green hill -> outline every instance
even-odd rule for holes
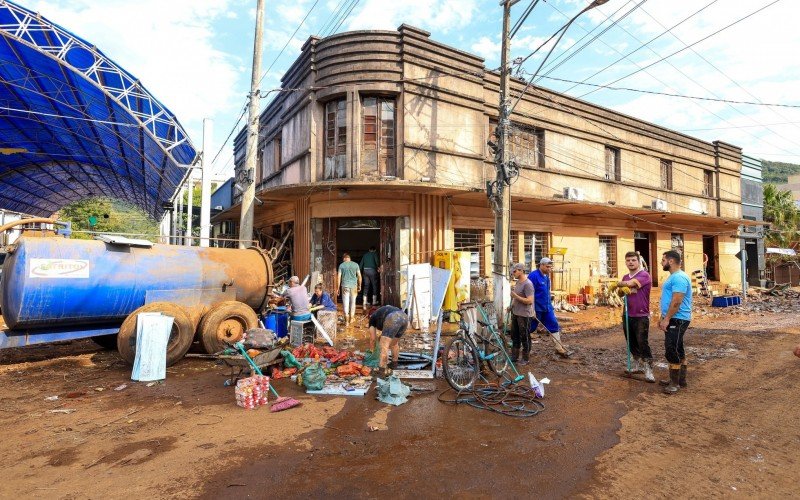
[[[781,184],[787,183],[787,179],[789,175],[800,174],[800,165],[796,164],[762,160],[762,164],[763,170],[762,174],[764,183]]]

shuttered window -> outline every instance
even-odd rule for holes
[[[337,101],[333,101],[326,104],[325,152],[324,165],[324,179],[346,178],[346,154],[347,136],[346,113],[346,100],[342,99]]]
[[[363,132],[362,145],[362,172],[367,173],[374,173],[380,175],[396,175],[395,134],[395,102],[393,98],[366,97],[363,101],[363,119],[362,128]]]

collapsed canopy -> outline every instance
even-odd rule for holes
[[[0,208],[38,215],[48,215],[71,202],[94,196],[107,196],[130,202],[156,217],[163,213],[162,204],[170,199],[187,170],[179,165],[193,163],[196,152],[177,119],[128,73],[87,42],[26,9],[4,0],[0,0]]]

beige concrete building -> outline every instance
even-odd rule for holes
[[[372,244],[379,248],[385,266],[380,279],[384,301],[399,302],[404,264],[429,261],[437,249],[458,249],[472,252],[472,273],[477,290],[490,272],[494,215],[487,201],[486,185],[496,177],[492,154],[487,146],[497,121],[499,74],[487,71],[481,58],[431,40],[430,33],[404,24],[396,31],[360,31],[309,39],[282,81],[283,92],[261,113],[256,197],[264,203],[255,207],[255,226],[263,240],[280,239],[291,228],[292,270],[301,277],[316,270],[332,288],[336,268],[346,250],[357,260]],[[530,263],[551,252],[551,247],[566,248],[563,281],[555,284],[572,292],[624,271],[624,252],[635,249],[657,268],[661,253],[673,247],[684,252],[687,272],[702,268],[705,253],[710,277],[727,284],[741,281],[736,234],[742,219],[740,174],[742,161],[740,148],[720,141],[710,143],[535,86],[527,91],[513,114],[512,155],[521,172],[512,186],[512,260]],[[214,219],[232,233],[239,218],[239,192],[232,207]],[[241,181],[246,136],[242,131],[235,141],[235,164]],[[520,95],[525,82],[513,80],[512,95]],[[667,275],[659,270],[655,281],[662,282]]]

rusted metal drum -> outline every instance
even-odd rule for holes
[[[114,244],[93,240],[76,240],[57,238],[23,238],[15,243],[4,264],[0,291],[3,317],[9,328],[48,327],[121,322],[132,311],[152,300],[173,301],[189,306],[208,306],[220,299],[241,301],[258,310],[265,304],[272,280],[271,261],[263,251],[256,249],[230,249],[177,246],[156,244],[149,248]]]

